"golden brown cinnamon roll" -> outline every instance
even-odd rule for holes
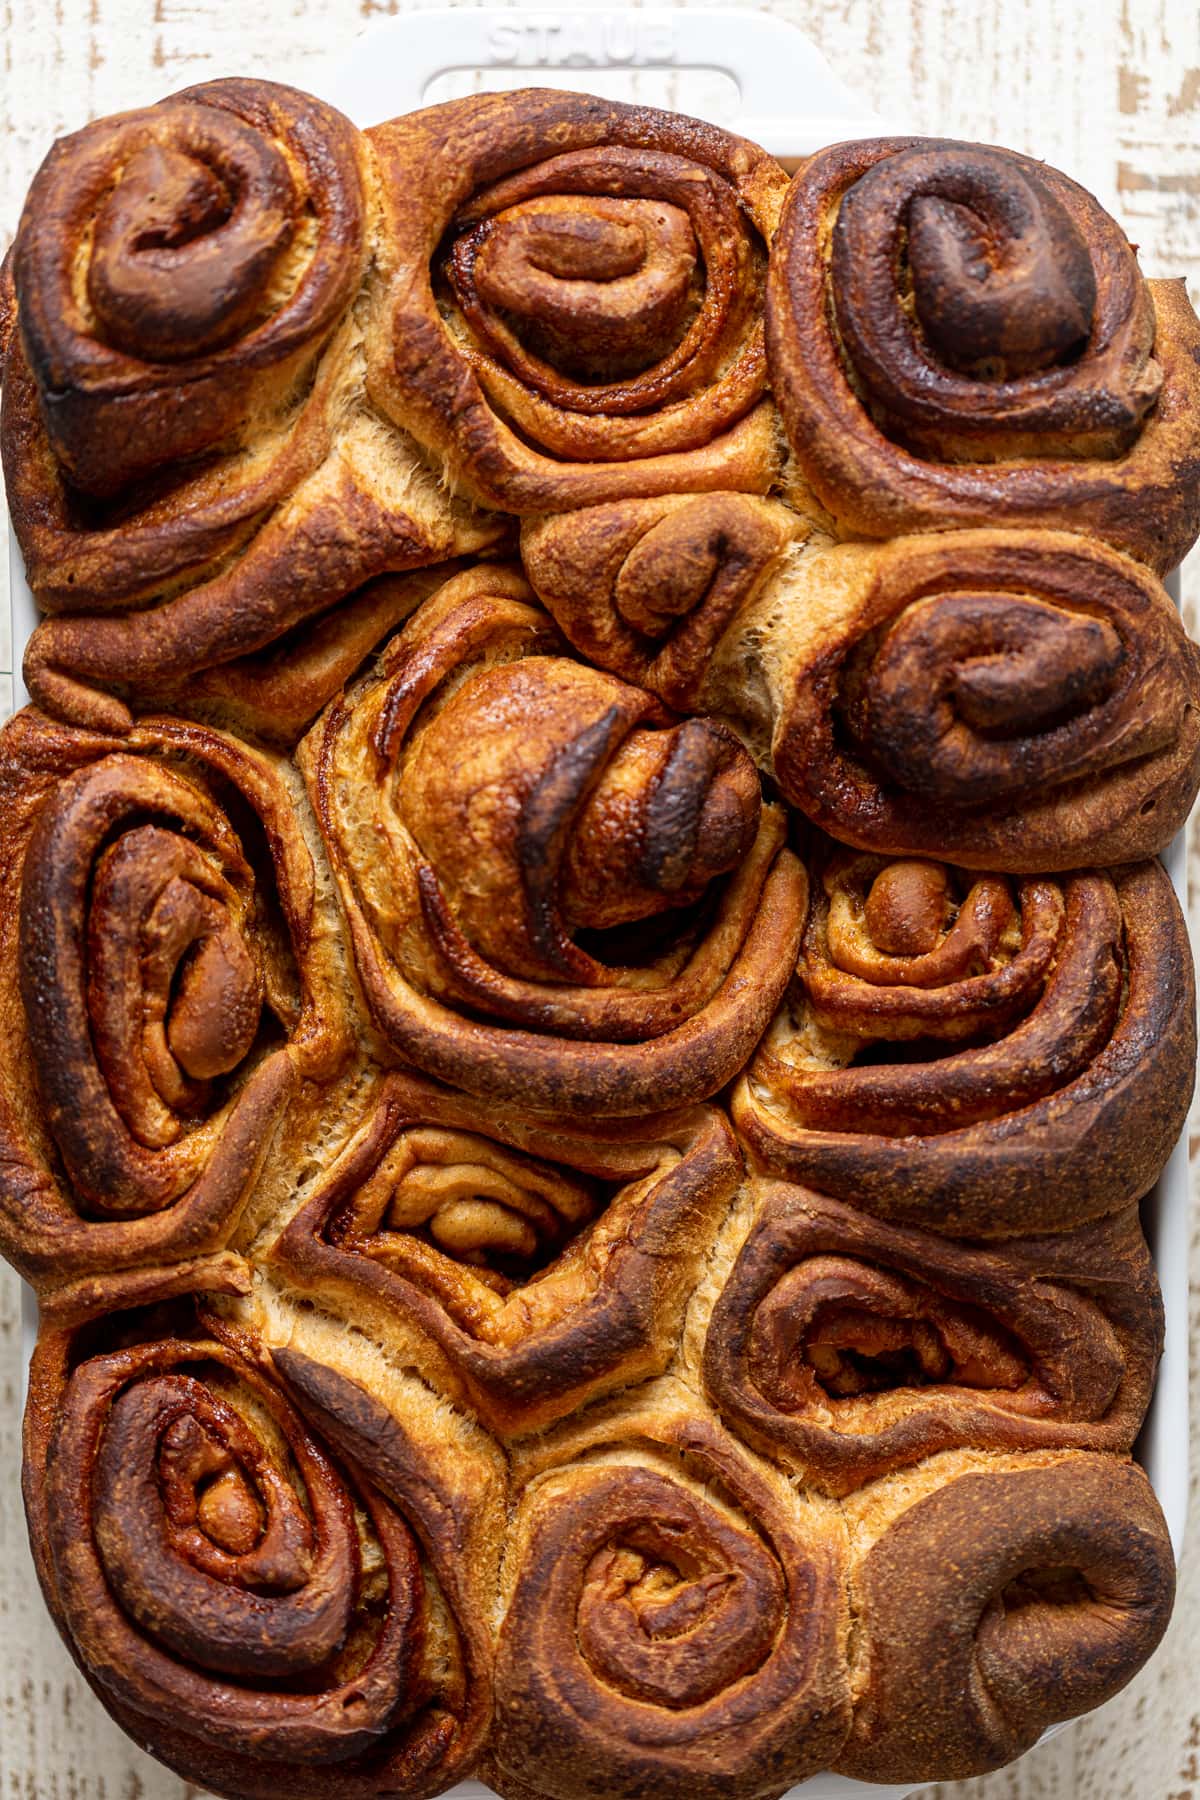
[[[389,290],[370,344],[367,384],[379,407],[446,463],[457,485],[482,503],[522,514],[688,487],[767,490],[780,464],[773,410],[764,401],[766,375],[761,312],[768,249],[788,182],[777,165],[757,146],[691,119],[585,96],[532,89],[453,101],[373,129],[382,180]]]
[[[521,533],[521,557],[529,581],[573,647],[590,662],[660,695],[668,704],[685,711],[725,709],[720,645],[743,611],[788,554],[814,534],[812,524],[781,502],[744,494],[718,493],[627,500],[526,522]]]
[[[815,887],[794,986],[734,1094],[733,1113],[742,1135],[765,1167],[883,1216],[960,1236],[987,1237],[1068,1228],[1122,1207],[1150,1189],[1184,1124],[1195,1072],[1194,986],[1186,927],[1169,880],[1157,862],[1048,880],[979,876],[946,864],[868,857],[832,850]]]
[[[12,258],[18,328],[4,366],[3,454],[9,498],[35,599],[52,617],[37,631],[27,654],[26,683],[37,701],[83,724],[121,730],[137,697],[185,701],[195,673],[226,665],[304,627],[374,575],[429,564],[494,540],[499,526],[446,499],[400,434],[373,412],[362,393],[363,324],[358,297],[378,230],[369,206],[370,160],[364,139],[334,108],[273,82],[227,80],[189,90],[154,107],[100,121],[56,145],[32,184]],[[304,724],[356,663],[348,647]],[[255,723],[268,735],[281,735],[268,688]]]
[[[295,1352],[280,1352],[282,1367],[309,1410],[338,1425],[361,1461],[337,1459],[289,1401],[265,1349],[202,1302],[178,1301],[42,1336],[33,1365],[26,1430],[25,1494],[39,1576],[59,1628],[84,1672],[125,1728],[181,1774],[247,1800],[280,1793],[362,1800],[380,1794],[427,1795],[443,1791],[476,1755],[489,1715],[488,1656],[478,1622],[458,1616],[455,1603],[470,1592],[470,1570],[459,1565],[449,1592],[439,1578],[448,1547],[435,1487],[399,1423],[352,1383]]]
[[[661,1399],[650,1408],[584,1419],[565,1437],[536,1450],[517,1473],[519,1502],[503,1579],[505,1610],[496,1652],[496,1725],[485,1777],[507,1800],[627,1800],[652,1793],[668,1800],[766,1800],[825,1764],[845,1737],[848,1697],[841,1643],[845,1631],[842,1527],[832,1508],[797,1494],[681,1400]]]
[[[851,1608],[856,1621],[851,1678],[856,1700],[852,1732],[833,1766],[856,1779],[898,1782],[957,1780],[1003,1765],[1032,1745],[1047,1726],[1100,1705],[1128,1682],[1152,1653],[1167,1626],[1174,1590],[1174,1567],[1166,1525],[1143,1470],[1108,1456],[1069,1454],[982,1459],[974,1467],[949,1457],[864,1493],[847,1507],[851,1524]]]
[[[726,1419],[761,1450],[831,1493],[843,1494],[943,1449],[1031,1449],[1059,1447],[1128,1452],[1145,1416],[1162,1341],[1162,1311],[1158,1285],[1135,1208],[1070,1234],[1010,1241],[991,1249],[959,1244],[887,1224],[802,1187],[755,1182],[752,1226],[713,1308],[704,1348],[704,1382]]]
[[[804,906],[804,874],[784,845],[781,810],[762,804],[755,766],[729,733],[703,719],[674,723],[652,696],[568,658],[559,635],[513,570],[479,567],[449,582],[391,642],[376,671],[332,707],[299,750],[340,888],[366,1003],[390,1048],[411,1064],[460,1087],[544,1112],[634,1114],[706,1097],[745,1061],[785,985]]]
[[[538,1428],[595,1393],[662,1371],[668,1362],[685,1300],[711,1232],[740,1177],[740,1160],[722,1115],[706,1108],[609,1127],[601,1138],[580,1127],[536,1125],[518,1108],[467,1097],[411,1076],[394,1074],[383,1081],[361,1130],[282,1233],[268,1258],[288,1283],[361,1324],[367,1317],[399,1358],[426,1369],[431,1382],[462,1395],[492,1426],[512,1432]]]
[[[786,201],[768,284],[767,329],[772,382],[794,451],[807,481],[846,533],[875,536],[1007,519],[1033,526],[1067,526],[1096,534],[1160,571],[1174,567],[1200,531],[1200,486],[1195,473],[1200,436],[1200,327],[1181,282],[1144,282],[1123,231],[1086,191],[1050,167],[1010,151],[952,141],[890,138],[832,146],[805,162]]]
[[[313,864],[295,813],[299,789],[282,764],[214,732],[166,719],[143,719],[122,740],[79,731],[25,710],[0,733],[0,866],[10,902],[0,913],[0,1244],[23,1273],[46,1287],[102,1276],[114,1290],[133,1269],[179,1261],[224,1245],[268,1153],[287,1154],[291,1127],[280,1125],[303,1085],[328,1079],[346,1051],[346,1030],[333,918],[320,900]]]

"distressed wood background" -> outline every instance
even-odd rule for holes
[[[1003,143],[1060,165],[1117,207],[1149,274],[1185,273],[1200,304],[1200,11],[1193,0],[778,0],[772,9],[810,32],[839,72],[881,114],[916,131]],[[3,0],[0,199],[0,242],[7,243],[30,177],[54,137],[94,116],[153,101],[186,84],[234,72],[305,81],[350,34],[401,6],[382,0],[63,0]],[[45,1615],[28,1556],[19,1499],[21,1348],[18,1283],[0,1264],[0,1800],[182,1800],[197,1793],[137,1751],[107,1718],[81,1681]],[[1200,1800],[1200,1374],[1193,1368],[1192,1521],[1174,1624],[1152,1666],[1115,1702],[995,1776],[929,1791],[948,1800]],[[1184,599],[1195,621],[1200,568],[1193,557]],[[1192,1294],[1199,1305],[1200,1232],[1193,1232]],[[7,669],[7,606],[0,605],[0,670]]]

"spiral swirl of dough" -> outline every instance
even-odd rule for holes
[[[837,1495],[948,1448],[1025,1449],[1055,1446],[1128,1452],[1142,1424],[1162,1341],[1161,1307],[1153,1268],[1135,1209],[1062,1236],[1010,1240],[985,1249],[890,1225],[805,1188],[764,1184],[752,1227],[712,1312],[704,1349],[705,1383],[727,1419],[760,1449]]]
[[[601,1136],[587,1126],[541,1122],[495,1100],[468,1097],[408,1074],[393,1074],[381,1083],[362,1128],[279,1237],[269,1258],[290,1282],[355,1321],[369,1315],[394,1353],[461,1397],[496,1430],[517,1432],[543,1426],[600,1393],[662,1371],[669,1360],[685,1301],[698,1272],[703,1229],[712,1226],[740,1179],[741,1161],[723,1117],[710,1107],[609,1124]]]
[[[448,464],[459,484],[480,502],[524,514],[688,487],[767,490],[779,466],[766,382],[761,305],[767,253],[787,182],[777,165],[755,146],[697,121],[584,96],[529,90],[518,98],[488,94],[430,109],[376,129],[396,280],[367,377],[379,405]]]
[[[845,1731],[846,1691],[837,1653],[840,1535],[812,1508],[787,1502],[786,1489],[765,1478],[719,1429],[705,1422],[667,1416],[638,1438],[634,1422],[612,1443],[584,1427],[578,1456],[535,1476],[526,1487],[514,1541],[521,1548],[497,1649],[497,1729],[492,1754],[501,1791],[551,1791],[565,1800],[627,1800],[651,1791],[673,1800],[725,1800],[774,1793],[818,1768]]]
[[[789,948],[798,933],[802,875],[784,844],[780,810],[762,804],[755,766],[730,734],[705,719],[673,723],[651,696],[568,658],[556,631],[514,571],[481,567],[449,582],[392,642],[377,671],[335,705],[300,750],[348,914],[359,975],[376,1023],[393,1048],[417,1067],[464,1088],[554,1112],[630,1114],[706,1097],[734,1072],[758,1036],[786,979]]]
[[[118,1718],[174,1767],[246,1796],[288,1792],[360,1800],[384,1791],[412,1796],[436,1793],[455,1775],[454,1674],[447,1668],[418,1530],[354,1465],[340,1462],[287,1398],[261,1345],[213,1314],[176,1300],[166,1312],[118,1317],[106,1343],[95,1326],[45,1335],[34,1363],[26,1489],[35,1554],[48,1598],[75,1654]],[[292,1358],[303,1386],[304,1359]]]
[[[1158,862],[1019,883],[922,861],[864,858],[828,851],[792,990],[734,1093],[733,1114],[754,1155],[769,1169],[898,1222],[917,1223],[951,1235],[988,1237],[1076,1226],[1138,1200],[1154,1182],[1186,1116],[1194,1075],[1193,981],[1185,925],[1170,882]]]
[[[881,537],[917,530],[986,524],[999,515],[1029,526],[1064,526],[1095,533],[1159,571],[1174,567],[1200,530],[1200,502],[1192,475],[1200,429],[1195,364],[1200,328],[1180,282],[1144,282],[1123,231],[1086,191],[1053,169],[1013,152],[957,142],[887,138],[835,146],[809,158],[790,191],[771,268],[766,317],[772,382],[799,465],[821,501],[847,533]]]
[[[5,1093],[0,1131],[12,1177],[0,1201],[0,1232],[6,1251],[38,1282],[120,1278],[127,1271],[216,1249],[226,1241],[303,1079],[328,1079],[346,1052],[344,1009],[318,905],[313,867],[282,764],[218,734],[165,719],[142,721],[125,740],[105,739],[25,713],[6,730],[1,764],[9,803],[0,826],[0,857],[19,900],[0,930]]]
[[[837,1771],[862,1780],[958,1780],[988,1771],[1022,1754],[1050,1723],[1093,1709],[1131,1679],[1156,1647],[1169,1620],[1175,1584],[1170,1542],[1158,1502],[1141,1467],[1114,1458],[1077,1454],[1005,1459],[960,1474],[934,1461],[898,1511],[885,1493],[864,1535],[873,1542],[851,1562],[852,1603],[859,1621],[854,1728],[835,1764]]]

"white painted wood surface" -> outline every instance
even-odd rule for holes
[[[806,29],[870,106],[920,132],[999,142],[1049,160],[1081,179],[1120,212],[1150,274],[1184,273],[1200,304],[1200,11],[1193,0],[776,0],[771,9]],[[351,33],[401,5],[377,0],[3,0],[0,94],[0,244],[9,239],[28,180],[54,136],[98,115],[155,100],[177,88],[222,74],[251,73],[300,82]],[[19,1501],[21,1358],[18,1283],[0,1264],[0,1800],[182,1800],[197,1793],[134,1749],[91,1698],[45,1615],[30,1565]],[[947,1800],[1200,1800],[1200,1369],[1193,1368],[1192,1519],[1175,1618],[1164,1647],[1141,1677],[1113,1703],[995,1776],[930,1791]],[[1195,630],[1200,565],[1195,557],[1185,579],[1185,602]],[[1192,1292],[1200,1308],[1200,1231],[1193,1232]],[[0,670],[8,668],[7,605],[0,607]]]

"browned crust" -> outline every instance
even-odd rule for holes
[[[438,1794],[473,1769],[492,1725],[494,1647],[487,1625],[486,1602],[498,1547],[495,1526],[482,1495],[464,1501],[463,1491],[444,1482],[426,1447],[362,1386],[291,1348],[276,1348],[270,1359],[305,1415],[353,1467],[362,1469],[375,1487],[410,1520],[455,1621],[462,1664],[451,1731],[443,1717],[431,1737],[427,1770],[404,1750],[364,1771],[356,1789],[374,1795],[389,1792],[394,1781],[403,1792]]]
[[[785,205],[768,284],[767,336],[773,387],[795,452],[816,494],[848,534],[887,537],[898,533],[989,523],[999,515],[1030,527],[1070,527],[1092,531],[1160,572],[1175,567],[1200,530],[1200,449],[1196,359],[1200,329],[1181,280],[1146,283],[1156,319],[1152,353],[1163,377],[1158,399],[1131,447],[1108,459],[1046,458],[1022,443],[1019,462],[940,461],[911,453],[880,430],[852,386],[828,315],[827,248],[830,224],[844,192],[872,167],[913,147],[941,147],[938,140],[891,138],[835,146],[814,156],[801,168]],[[1092,245],[1115,228],[1091,197],[1065,178],[1009,151],[1002,153],[1017,170],[1033,169],[1040,180],[1050,180],[1076,212]],[[1086,353],[1071,379],[1085,387],[1090,377]],[[982,147],[951,144],[944,148],[969,153]]]
[[[707,1108],[619,1124],[594,1137],[581,1126],[538,1124],[494,1102],[473,1100],[412,1076],[386,1077],[364,1129],[277,1240],[269,1257],[285,1279],[356,1319],[371,1305],[384,1340],[415,1325],[442,1352],[441,1381],[457,1385],[493,1429],[510,1433],[538,1429],[597,1394],[659,1372],[666,1366],[702,1249],[739,1178],[740,1162],[723,1116]],[[391,1266],[340,1216],[345,1204],[405,1130],[432,1123],[471,1133],[470,1159],[485,1157],[489,1139],[617,1187],[592,1229],[546,1271],[515,1288],[509,1307],[496,1304],[472,1330],[473,1308],[484,1302],[466,1268],[439,1257],[436,1286],[423,1287],[418,1270]]]
[[[81,732],[26,710],[0,735],[0,856],[9,892],[31,896],[24,912],[14,903],[0,917],[0,1137],[4,1174],[0,1189],[0,1237],[6,1256],[44,1292],[82,1279],[108,1287],[114,1301],[137,1269],[217,1250],[227,1242],[301,1078],[328,1079],[346,1052],[346,1027],[329,946],[316,929],[313,868],[285,788],[268,760],[217,734],[167,719],[145,719],[123,741]],[[147,793],[168,766],[191,767],[224,781],[261,822],[278,907],[301,986],[288,1044],[252,1060],[240,1084],[215,1115],[217,1127],[190,1180],[169,1145],[164,1164],[129,1138],[127,1148],[96,1052],[72,1063],[60,1046],[77,1040],[80,998],[55,985],[64,976],[54,943],[82,944],[87,921],[72,913],[69,890],[56,887],[49,859],[66,856],[72,819],[64,815],[57,838],[38,839],[39,822],[72,779],[113,759],[115,793],[124,767],[144,765]],[[140,1217],[137,1204],[98,1211],[82,1202],[55,1144],[56,1129],[108,1149],[112,1168],[144,1195]],[[30,1047],[30,1024],[23,989],[35,1006],[35,1023],[46,1042],[41,1067]],[[43,880],[34,881],[28,857],[37,838]]]
[[[1100,544],[1064,533],[994,530],[897,539],[878,548],[840,547],[801,563],[795,582],[765,596],[744,618],[745,633],[774,606],[780,629],[756,654],[773,696],[773,768],[785,797],[842,841],[895,854],[932,854],[979,868],[1034,872],[1133,860],[1163,850],[1186,819],[1200,781],[1200,663],[1169,598],[1154,576]],[[1009,715],[996,730],[975,726],[960,688],[985,666],[1008,685]],[[1053,714],[1045,699],[1101,654],[1092,633],[1114,648],[1114,665],[1060,715]],[[975,599],[1025,609],[1025,645],[996,641]],[[861,739],[864,717],[882,719],[873,742]],[[1005,756],[1008,770],[996,786],[995,764]],[[901,780],[895,758],[913,763]],[[839,722],[842,709],[852,714],[848,733]]]
[[[755,146],[696,120],[586,96],[530,88],[517,95],[484,95],[429,109],[375,128],[371,134],[383,173],[387,227],[397,277],[370,360],[367,385],[376,403],[446,461],[456,481],[477,500],[521,514],[590,504],[626,495],[721,487],[766,491],[778,468],[771,409],[760,401],[766,382],[760,330],[754,324],[731,340],[723,377],[640,420],[627,418],[638,388],[608,415],[540,399],[484,359],[476,346],[461,349],[439,313],[428,265],[450,225],[487,208],[490,185],[516,176],[517,186],[537,192],[538,166],[572,155],[583,159],[564,191],[664,198],[681,207],[710,187],[739,220],[739,229],[759,257],[773,234],[787,180],[774,162]],[[704,239],[696,216],[692,221],[711,262],[730,245]],[[555,436],[553,455],[538,447],[548,430]],[[512,430],[504,415],[516,413],[523,429]]]
[[[140,702],[191,707],[190,679],[260,651],[386,572],[422,567],[495,542],[504,526],[445,499],[403,435],[372,415],[360,391],[361,328],[354,307],[373,250],[372,163],[364,139],[337,111],[297,91],[264,81],[220,81],[88,127],[57,145],[34,180],[13,255],[20,328],[6,356],[1,434],[9,499],[32,590],[48,613],[26,652],[26,682],[37,703],[83,725],[121,731]],[[364,653],[370,609],[360,605],[343,626],[324,624],[343,639],[339,656],[308,662],[304,679],[319,686],[298,722],[296,684],[250,696],[249,724],[262,736],[292,741]],[[223,222],[176,245],[164,220],[205,202],[183,194],[184,170],[195,183],[226,178],[240,202]],[[86,234],[88,299],[74,286],[70,258]],[[161,352],[174,306],[179,343],[199,346],[193,357]],[[102,276],[107,302],[90,291]],[[166,229],[169,249],[152,248]]]
[[[641,1114],[651,1107],[680,1105],[714,1094],[742,1067],[759,1035],[771,1002],[786,984],[785,972],[795,946],[797,908],[802,893],[801,866],[783,851],[767,882],[747,941],[716,996],[696,1019],[647,1043],[637,1045],[540,1039],[531,1034],[475,1023],[429,1001],[393,975],[382,980],[375,948],[365,928],[351,915],[351,929],[360,976],[372,1015],[390,1044],[407,1059],[442,1080],[511,1103],[524,1101],[547,1115],[624,1117]]]
[[[191,88],[151,108],[102,119],[54,145],[31,185],[13,253],[21,335],[44,400],[44,415],[58,453],[83,491],[109,494],[147,471],[220,442],[293,383],[329,337],[360,281],[367,247],[360,135],[338,111],[298,90],[264,81],[230,79]],[[244,204],[228,219],[232,244],[218,290],[205,242],[149,276],[135,264],[137,226],[104,215],[119,171],[128,185],[160,188],[163,207],[170,207],[164,163],[178,153],[193,154],[239,184]],[[316,218],[316,245],[291,293],[254,322],[307,202]],[[102,300],[93,284],[85,305],[72,287],[71,261],[81,239],[95,224],[94,262],[103,267],[108,293]],[[108,309],[108,343],[93,335],[90,312]],[[214,342],[212,317],[221,308],[230,321]],[[181,362],[176,348],[195,339],[200,353]],[[174,356],[159,361],[159,337],[171,339]],[[142,206],[152,212],[157,199],[139,195]]]
[[[1082,1073],[1030,1105],[956,1129],[888,1136],[857,1130],[850,1116],[839,1129],[807,1130],[790,1122],[785,1097],[775,1097],[755,1062],[734,1091],[731,1111],[740,1134],[761,1166],[898,1223],[918,1224],[946,1235],[989,1238],[1070,1229],[1142,1198],[1158,1176],[1183,1127],[1196,1074],[1194,979],[1186,926],[1166,872],[1153,861],[1112,873],[1124,920],[1125,988],[1119,1018],[1107,1042]],[[936,1107],[940,1066],[935,1059],[907,1071]]]
[[[852,1605],[858,1618],[855,1723],[834,1767],[851,1778],[893,1781],[956,1780],[983,1773],[1021,1755],[1049,1724],[1097,1707],[1131,1679],[1157,1646],[1169,1619],[1175,1584],[1170,1542],[1158,1503],[1141,1468],[1109,1458],[1072,1456],[1045,1468],[1000,1467],[951,1479],[902,1512],[851,1570]],[[1050,1582],[1049,1593],[1029,1581],[1041,1571]]]
[[[600,1430],[583,1439],[577,1461],[562,1460],[527,1486],[516,1528],[522,1555],[496,1649],[497,1726],[485,1776],[504,1796],[551,1793],[559,1800],[631,1800],[650,1793],[677,1800],[765,1800],[824,1765],[846,1730],[847,1693],[837,1645],[844,1626],[840,1532],[787,1500],[719,1428],[700,1417],[673,1417],[667,1409],[656,1418],[633,1415],[606,1441]],[[630,1545],[652,1567],[686,1557],[698,1603],[682,1645],[666,1622],[656,1626],[652,1595],[644,1619],[623,1597],[623,1577],[611,1584],[606,1567]]]
[[[751,1231],[713,1310],[704,1349],[705,1383],[723,1414],[757,1447],[833,1493],[844,1494],[868,1481],[947,1449],[1027,1450],[1048,1447],[1129,1452],[1144,1418],[1162,1343],[1162,1310],[1158,1285],[1135,1208],[1063,1236],[1011,1240],[981,1249],[890,1225],[801,1187],[766,1185]],[[824,1340],[851,1354],[850,1385],[844,1396],[818,1379],[811,1362],[825,1326]],[[888,1377],[889,1362],[907,1345],[925,1354],[926,1375],[914,1381],[901,1363]],[[859,1387],[852,1360],[856,1349],[875,1362],[882,1385]]]
[[[184,1301],[154,1331],[153,1314],[117,1316],[106,1340],[103,1327],[44,1333],[33,1366],[26,1419],[24,1493],[36,1566],[48,1604],[84,1674],[125,1729],[178,1773],[239,1800],[267,1800],[284,1785],[299,1796],[367,1800],[385,1791],[423,1800],[456,1781],[475,1759],[490,1717],[490,1655],[480,1613],[485,1543],[477,1522],[454,1518],[395,1421],[354,1384],[294,1352],[281,1352],[278,1370],[255,1339]],[[253,1470],[262,1506],[294,1515],[291,1532],[308,1530],[316,1546],[293,1574],[294,1552],[276,1546],[273,1576],[230,1554],[226,1574],[216,1579],[189,1562],[189,1536],[160,1529],[152,1501],[131,1510],[125,1501],[155,1479],[137,1458],[147,1436],[140,1415],[190,1419],[234,1446],[234,1465]],[[457,1667],[448,1669],[426,1654],[430,1576],[456,1625]],[[349,1564],[363,1554],[381,1557],[389,1591],[382,1607],[366,1598]],[[140,1568],[117,1563],[108,1521],[125,1517],[147,1543]],[[211,1633],[212,1666],[197,1665],[162,1639],[174,1629],[201,1642]],[[342,1654],[354,1633],[330,1623],[340,1608],[374,1634],[374,1647]],[[282,1372],[319,1428],[312,1432],[277,1382]],[[286,1445],[306,1506],[290,1495],[279,1446]],[[143,1632],[129,1606],[153,1606],[156,1629]],[[331,1458],[318,1432],[333,1424],[343,1460]],[[240,1658],[249,1659],[236,1682],[222,1672]],[[190,1734],[182,1718],[203,1719],[203,1736]],[[281,1685],[276,1677],[289,1659],[298,1673]],[[267,1664],[266,1680],[250,1671],[256,1657]],[[321,1659],[326,1637],[335,1653]]]
[[[526,521],[521,532],[521,556],[530,583],[573,647],[589,661],[653,691],[681,710],[706,710],[708,673],[725,631],[736,631],[737,615],[766,580],[791,546],[803,542],[811,527],[784,503],[741,494],[676,494],[654,499],[628,499],[567,514]]]
[[[322,634],[333,655],[302,670],[303,695],[277,673],[271,689],[243,700],[242,716],[259,735],[290,744],[388,628],[387,612],[357,603],[358,590],[384,573],[418,569],[486,548],[503,536],[503,524],[422,496],[407,507],[372,489],[367,475],[335,452],[324,416],[299,420],[291,453],[278,460],[226,527],[190,552],[187,540],[204,521],[187,498],[140,534],[128,525],[113,527],[101,544],[69,524],[60,481],[39,445],[40,420],[11,357],[5,374],[3,439],[15,474],[7,490],[34,595],[51,616],[43,618],[26,646],[23,670],[29,693],[46,709],[87,727],[127,730],[134,708],[166,694],[184,711],[216,694],[254,682],[247,660],[319,616],[331,614]],[[123,577],[132,589],[130,610],[117,610]],[[216,514],[235,510],[222,495]],[[317,412],[319,388],[307,410]]]
[[[1153,574],[1102,544],[1067,532],[990,529],[900,537],[880,546],[824,543],[803,518],[780,503],[742,495],[686,496],[624,502],[525,524],[521,550],[531,583],[579,653],[685,709],[716,712],[738,731],[787,800],[843,842],[895,854],[933,854],[979,868],[1033,872],[1124,860],[1159,852],[1183,825],[1200,783],[1200,665],[1169,597]]]
[[[13,254],[11,243],[0,265],[0,365],[6,357],[16,328],[16,310],[17,304],[13,271]]]
[[[261,651],[179,677],[174,683],[164,679],[159,689],[162,702],[177,710],[283,750],[291,748],[311,725],[327,702],[351,680],[370,655],[407,616],[457,568],[453,561],[410,573],[384,575],[372,580],[332,608],[266,645]]]
[[[28,709],[0,741],[0,1249],[36,1283],[43,1316],[26,1414],[24,1496],[45,1599],[86,1678],[123,1728],[191,1784],[239,1800],[427,1800],[474,1772],[511,1800],[773,1800],[823,1765],[886,1782],[967,1777],[1018,1755],[1048,1723],[1106,1700],[1151,1653],[1171,1608],[1170,1546],[1147,1482],[1124,1458],[1144,1415],[1162,1338],[1162,1305],[1135,1211],[1180,1130],[1196,1062],[1192,972],[1179,908],[1157,863],[1200,783],[1200,668],[1156,579],[1200,529],[1199,325],[1178,282],[1143,283],[1118,227],[1067,178],[1004,151],[934,144],[992,186],[1027,185],[1040,253],[977,297],[956,276],[942,219],[923,341],[951,351],[910,413],[898,371],[849,368],[898,258],[824,272],[842,193],[922,141],[840,146],[811,158],[792,187],[762,150],[696,120],[554,91],[478,96],[360,132],[324,103],[271,83],[230,80],[86,128],[50,153],[0,277],[0,450],[41,623],[27,650]],[[977,868],[1001,924],[947,955],[889,940],[936,924],[938,872],[911,864],[853,983],[822,952],[822,901],[801,941],[809,879],[735,732],[795,805],[852,845]],[[790,1073],[762,1034],[790,982],[823,1033],[870,1044]],[[729,1108],[758,1165],[822,1190],[750,1180],[723,1110],[696,1105],[743,1072]],[[1069,344],[1088,261],[1099,290],[1096,343]],[[222,731],[283,749],[299,748],[330,868],[289,764]],[[1017,377],[974,379],[996,317]],[[475,560],[511,547],[516,531],[543,613],[515,568]]]
[[[470,571],[429,601],[391,645],[377,672],[330,708],[298,752],[340,891],[365,1002],[383,1037],[400,1058],[446,1083],[548,1114],[631,1116],[703,1099],[717,1090],[743,1065],[784,986],[795,956],[806,890],[803,869],[782,845],[783,823],[775,809],[763,809],[750,852],[725,884],[680,972],[653,985],[607,980],[602,965],[592,964],[576,982],[513,979],[522,962],[489,962],[470,945],[460,954],[474,985],[468,987],[442,946],[458,926],[431,916],[430,894],[443,906],[444,868],[420,861],[409,815],[419,804],[452,843],[449,789],[429,774],[407,786],[395,780],[414,715],[420,730],[435,695],[453,678],[459,699],[478,670],[505,673],[527,656],[544,686],[544,709],[530,714],[525,766],[515,772],[499,758],[512,747],[498,732],[495,769],[477,777],[511,799],[490,808],[483,828],[464,811],[461,830],[479,830],[479,861],[518,872],[508,891],[495,886],[495,909],[532,895],[509,929],[503,952],[515,958],[539,955],[534,904],[544,862],[557,870],[586,789],[581,783],[555,815],[555,836],[545,855],[535,856],[525,826],[536,798],[586,751],[593,784],[610,753],[640,719],[656,722],[650,697],[614,682],[596,728],[571,727],[565,705],[554,711],[555,688],[573,680],[573,665],[544,656],[557,647],[548,618],[528,604],[528,589],[514,572],[499,568]],[[344,823],[340,811],[365,774],[385,839],[395,889],[374,901],[360,857],[361,825]],[[390,914],[389,930],[408,932],[398,949],[382,943],[375,921]],[[621,814],[610,837],[614,857],[629,850]],[[410,924],[396,925],[404,883],[412,892]],[[483,735],[472,747],[482,767],[491,767]],[[632,1007],[643,1025],[622,1024]],[[506,1017],[535,1028],[512,1029]]]

